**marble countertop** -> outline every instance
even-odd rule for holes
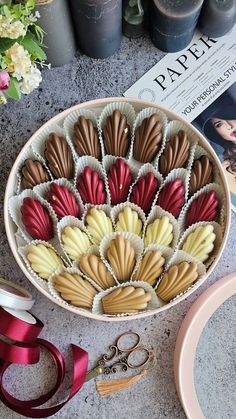
[[[144,343],[153,347],[157,357],[157,363],[147,376],[128,389],[107,398],[100,398],[95,389],[94,381],[87,383],[76,397],[72,400],[58,413],[53,417],[72,419],[79,418],[88,419],[147,419],[184,419],[185,416],[176,393],[173,374],[173,356],[176,337],[182,321],[190,306],[203,291],[219,278],[236,270],[235,246],[234,241],[236,233],[236,216],[232,215],[232,224],[227,244],[218,266],[200,289],[187,299],[164,313],[136,321],[112,324],[90,320],[68,312],[50,302],[32,286],[19,269],[11,253],[4,230],[3,209],[4,192],[9,173],[16,157],[33,132],[54,115],[71,106],[90,99],[122,95],[125,90],[157,62],[164,54],[157,50],[147,38],[129,40],[124,38],[120,49],[111,59],[95,60],[85,56],[77,56],[68,66],[43,71],[43,81],[39,89],[19,102],[9,101],[8,105],[0,109],[0,159],[1,163],[0,182],[1,204],[0,245],[1,260],[0,275],[21,284],[33,294],[36,301],[32,312],[44,322],[45,326],[42,337],[51,341],[64,352],[67,363],[67,373],[71,367],[71,356],[69,345],[71,341],[89,351],[91,368],[95,361],[122,332],[133,330],[140,333]],[[207,419],[235,418],[234,408],[235,400],[231,396],[235,387],[235,357],[234,368],[224,371],[225,354],[232,350],[232,342],[227,340],[227,330],[225,324],[235,325],[236,300],[234,298],[217,319],[211,322],[215,328],[213,334],[209,331],[203,335],[196,359],[196,377],[199,399]],[[13,394],[20,398],[36,397],[46,391],[53,383],[54,376],[52,364],[47,354],[43,353],[39,365],[26,367],[11,366],[6,376],[6,384]],[[214,357],[208,354],[209,349],[217,351],[221,363],[220,378],[213,367]],[[0,403],[0,418],[15,419],[19,417]],[[61,400],[69,386],[69,375],[65,384],[55,400]],[[224,351],[219,352],[221,334],[223,337]],[[217,396],[217,409],[215,404]]]

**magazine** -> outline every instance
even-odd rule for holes
[[[164,106],[177,113],[198,128],[208,140],[218,156],[226,175],[231,193],[232,208],[236,213],[236,24],[232,31],[223,37],[214,39],[197,32],[189,46],[180,52],[168,54],[161,60],[123,94],[127,97],[133,97],[152,102]]]

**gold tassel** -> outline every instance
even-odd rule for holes
[[[130,386],[131,385],[138,381],[144,376],[146,375],[147,371],[147,369],[145,369],[138,374],[132,377],[121,379],[109,381],[108,380],[104,381],[100,381],[96,383],[97,390],[100,396],[105,396],[110,395]]]

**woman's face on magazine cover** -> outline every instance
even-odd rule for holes
[[[236,143],[236,119],[234,120],[226,120],[219,118],[212,118],[211,121],[216,131],[221,137],[227,141],[232,141],[230,142]]]

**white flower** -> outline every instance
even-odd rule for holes
[[[25,50],[22,46],[17,43],[15,43],[12,47],[5,52],[6,56],[11,59],[11,63],[9,65],[9,71],[12,75],[14,77],[19,81],[30,71],[31,66],[31,62],[30,55],[27,50]]]
[[[40,71],[36,66],[32,65],[29,71],[24,75],[23,79],[20,83],[20,88],[22,93],[24,94],[28,94],[32,92],[33,90],[37,88],[42,80],[41,72]]]
[[[27,30],[24,26],[20,21],[13,21],[13,18],[0,15],[0,38],[5,38],[16,39],[21,36],[25,36]]]
[[[1,92],[0,93],[0,104],[6,104],[7,102],[5,95]]]

